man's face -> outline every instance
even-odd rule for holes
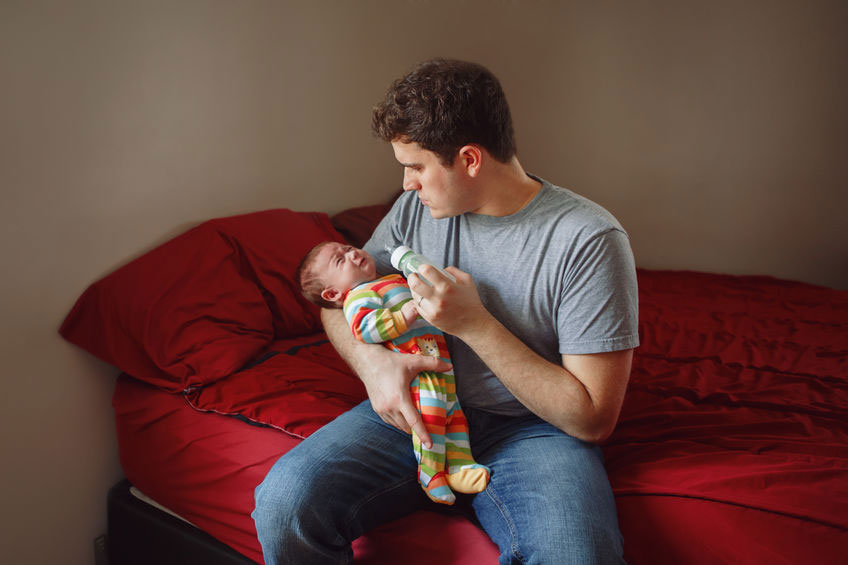
[[[312,268],[318,273],[326,288],[322,293],[322,297],[331,301],[340,300],[346,291],[354,287],[358,284],[372,280],[376,278],[376,268],[373,258],[363,250],[344,244],[333,242],[321,247],[315,256]]]
[[[467,212],[472,212],[479,207],[472,200],[473,193],[464,183],[464,173],[461,159],[456,158],[452,166],[445,167],[434,152],[421,148],[419,144],[414,142],[406,143],[399,141],[391,141],[396,160],[404,167],[403,187],[405,191],[416,191],[423,205],[428,207],[433,218],[444,218],[458,215]]]

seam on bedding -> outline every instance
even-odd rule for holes
[[[297,439],[303,440],[306,436],[301,435],[279,426],[250,418],[238,412],[225,412],[211,409],[201,408],[193,403],[189,395],[205,387],[205,385],[187,387],[183,392],[183,397],[191,408],[200,413],[212,413],[230,417],[237,419],[249,425],[274,429],[285,433]],[[271,351],[267,352],[258,358],[250,362],[240,369],[231,374],[230,376],[255,367],[276,356],[282,354],[294,356],[300,350],[304,348],[319,346],[330,342],[328,339],[323,339],[293,347],[283,352],[277,351]]]
[[[318,341],[296,346],[289,349],[282,353],[289,355],[294,355],[301,349],[309,347],[313,347],[323,345],[330,342],[328,339],[318,340]]]
[[[188,405],[197,412],[204,413],[212,413],[235,418],[243,421],[251,425],[255,425],[259,427],[265,427],[275,429],[285,433],[297,439],[305,440],[305,436],[300,435],[285,428],[271,424],[252,419],[238,413],[232,413],[209,409],[200,408],[193,403],[186,393],[183,396]]]

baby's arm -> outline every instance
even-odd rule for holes
[[[407,327],[411,326],[418,317],[419,313],[418,312],[417,306],[413,300],[410,300],[404,304],[401,309],[401,313],[403,317]]]
[[[366,343],[380,343],[397,338],[407,331],[408,326],[417,316],[417,308],[414,316],[409,315],[406,303],[400,310],[393,312],[387,308],[383,307],[382,299],[376,292],[368,290],[354,290],[349,293],[344,305],[344,313],[355,338]]]

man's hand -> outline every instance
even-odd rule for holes
[[[569,434],[585,441],[597,443],[609,436],[617,420],[628,381],[632,360],[632,350],[582,355],[563,355],[561,365],[545,360],[524,344],[485,309],[470,275],[454,267],[445,269],[457,279],[454,284],[430,266],[421,266],[421,275],[433,284],[432,288],[414,274],[409,276],[409,285],[415,300],[422,299],[418,304],[419,313],[430,323],[446,333],[457,336],[470,347],[517,399],[532,412]]]
[[[421,275],[434,284],[430,286],[414,274],[409,275],[408,282],[420,314],[424,319],[444,332],[461,338],[492,318],[482,303],[475,285],[470,275],[455,267],[444,269],[456,278],[456,282],[451,281],[430,265],[424,265],[420,267]]]
[[[384,349],[382,353],[369,358],[372,370],[359,372],[360,378],[365,385],[372,407],[383,421],[407,433],[415,432],[428,449],[432,446],[432,442],[421,417],[412,400],[410,388],[411,382],[420,371],[445,371],[450,369],[450,365],[434,357],[395,353]]]
[[[353,369],[363,382],[374,411],[387,423],[407,433],[413,430],[428,448],[432,446],[432,441],[412,400],[410,388],[410,383],[418,373],[424,370],[435,371],[448,371],[452,366],[437,358],[391,352],[381,345],[361,343],[355,339],[341,311],[336,309],[322,309],[321,318],[328,336],[342,357]]]

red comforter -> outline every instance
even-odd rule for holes
[[[848,317],[848,292],[770,278],[639,270],[641,348],[637,350],[629,388],[616,432],[605,446],[606,464],[617,501],[627,560],[633,563],[716,563],[843,562],[848,542]],[[341,238],[325,215],[275,210],[207,222],[139,258],[88,288],[62,326],[63,336],[136,378],[121,377],[114,398],[121,458],[127,477],[146,493],[245,554],[260,559],[250,514],[253,490],[276,459],[301,438],[363,398],[365,392],[320,333],[315,308],[301,299],[293,279],[296,262],[316,241]],[[357,542],[357,557],[373,560],[388,548],[414,548],[414,538],[402,535],[425,519],[441,525],[448,539],[441,563],[488,562],[497,554],[489,541],[466,520],[427,513]]]
[[[735,277],[686,272],[639,271],[641,347],[637,351],[629,389],[616,432],[605,447],[606,463],[617,499],[622,529],[632,562],[840,563],[848,553],[848,320],[848,293],[765,277]]]
[[[616,495],[629,563],[800,562],[835,563],[843,560],[848,539],[848,386],[846,358],[848,351],[848,293],[768,278],[640,270],[640,331],[643,343],[636,356],[630,385],[617,430],[605,447],[607,468]],[[273,344],[262,363],[185,396],[196,409],[237,415],[277,427],[294,436],[304,436],[365,396],[362,388],[320,333]],[[246,497],[239,520],[248,533],[250,500]],[[473,536],[477,551],[495,555],[482,538]],[[396,533],[373,544],[409,542]],[[459,552],[454,563],[466,562],[470,554]],[[270,457],[262,461],[263,469],[273,462]]]

